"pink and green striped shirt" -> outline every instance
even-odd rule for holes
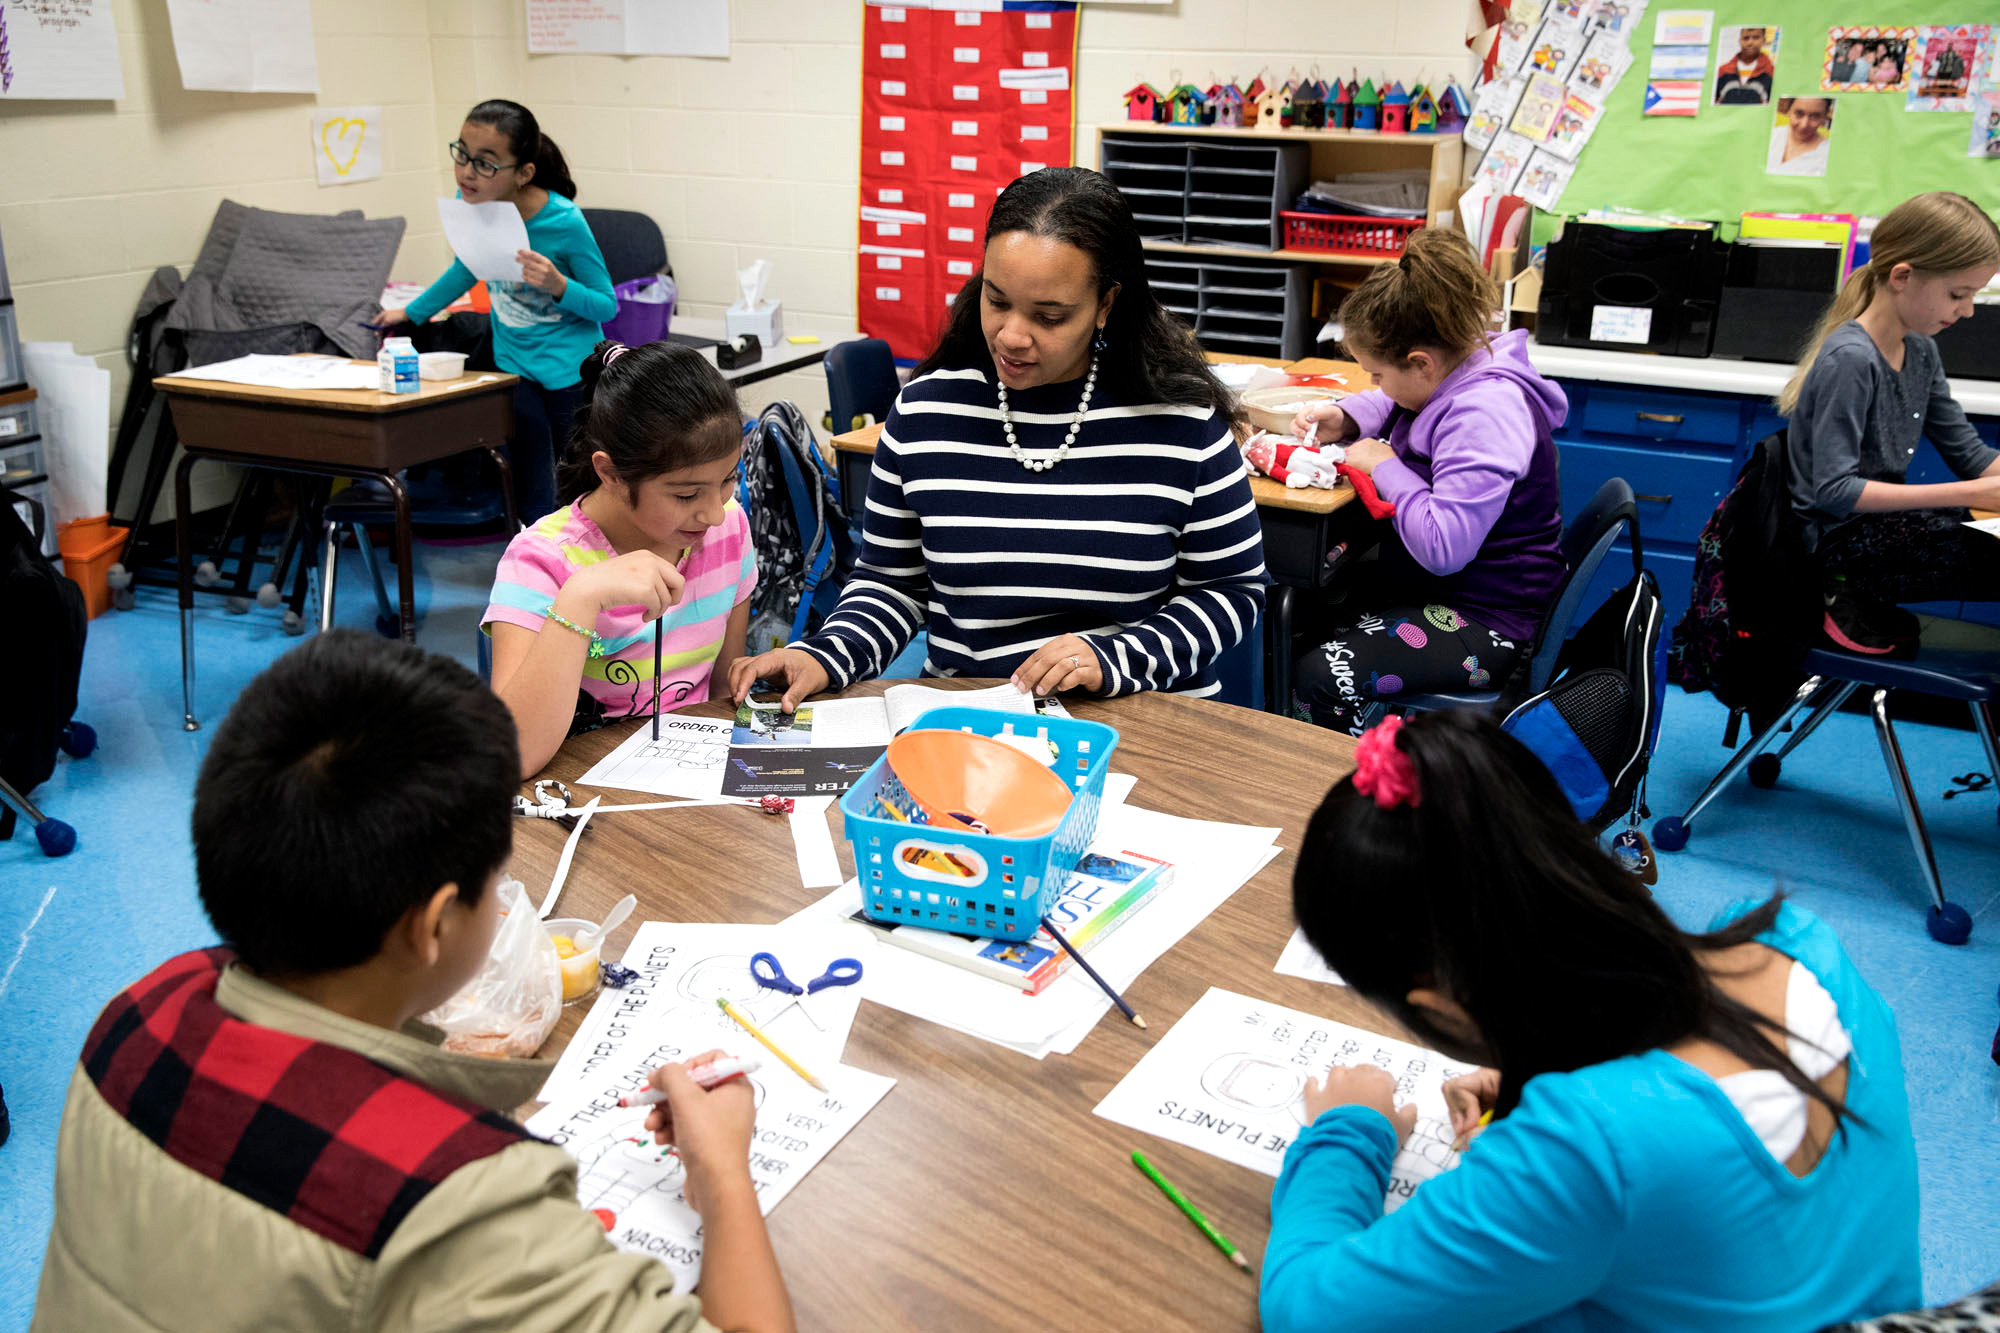
[[[662,709],[669,710],[708,699],[711,672],[733,608],[751,598],[758,578],[747,515],[731,499],[720,524],[708,531],[681,567],[686,584],[681,602],[666,612],[662,664]],[[502,557],[481,629],[500,621],[539,632],[559,590],[577,570],[621,555],[576,502],[547,515],[514,536]],[[592,706],[578,705],[602,721],[651,711],[654,630],[637,605],[607,609],[594,626],[605,646],[604,656],[585,661],[580,687]]]

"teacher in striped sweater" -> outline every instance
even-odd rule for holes
[[[1125,199],[1105,177],[1084,168],[1048,168],[1018,179],[998,197],[988,224],[983,269],[959,293],[940,343],[897,398],[878,443],[865,505],[863,550],[837,607],[818,634],[732,665],[730,684],[740,702],[760,678],[784,683],[783,707],[882,673],[922,627],[929,630],[926,676],[1007,676],[1024,692],[1080,691],[1106,697],[1148,690],[1214,695],[1216,658],[1253,632],[1264,599],[1261,530],[1234,431],[1235,402],[1206,365],[1189,329],[1159,304],[1146,279],[1141,242]]]

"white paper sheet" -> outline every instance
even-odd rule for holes
[[[724,57],[729,55],[729,0],[525,0],[528,47],[530,54],[594,53],[626,55],[649,54]]]
[[[831,797],[808,797],[795,799],[795,808],[788,818],[803,888],[836,888],[843,879],[834,836],[828,824],[829,813],[835,799]]]
[[[76,353],[71,343],[28,342],[21,347],[24,372],[39,394],[38,417],[49,484],[50,522],[55,523],[104,514],[109,507],[107,500],[111,389],[110,372],[99,368],[94,359]]]
[[[578,1202],[601,1219],[612,1242],[622,1249],[654,1256],[670,1268],[678,1290],[691,1290],[699,1280],[704,1239],[700,1218],[686,1203],[682,1165],[670,1148],[658,1148],[644,1129],[647,1109],[616,1107],[617,1096],[639,1084],[620,1079],[578,1099],[545,1108],[527,1121],[527,1129],[567,1149],[579,1162]],[[842,1065],[820,1072],[830,1091],[815,1091],[771,1060],[749,1078],[756,1094],[757,1115],[749,1166],[761,1213],[767,1215],[894,1086],[894,1079]],[[647,1053],[648,1066],[684,1054],[666,1043]]]
[[[125,95],[112,0],[10,0],[0,8],[0,99],[117,99]]]
[[[225,361],[188,368],[174,373],[175,377],[281,388],[332,390],[362,389],[378,390],[381,381],[375,366],[335,357],[299,356],[268,354],[249,354]]]
[[[1070,89],[1070,72],[1068,66],[1058,67],[1039,67],[1003,68],[998,71],[997,79],[1000,86],[1005,89],[1054,91]]]
[[[605,987],[571,1038],[538,1096],[545,1102],[562,1102],[589,1091],[662,1042],[678,1042],[689,1055],[718,1047],[731,1054],[769,1054],[717,1006],[717,997],[728,998],[803,1066],[823,1079],[840,1062],[861,996],[858,985],[828,987],[804,1000],[808,1010],[781,993],[760,987],[749,973],[751,955],[771,951],[792,980],[803,986],[821,974],[835,957],[858,957],[867,968],[871,960],[856,951],[871,941],[863,927],[847,926],[830,933],[813,934],[781,925],[692,924],[649,921],[641,925],[620,961],[641,975],[622,990]],[[784,1069],[774,1058],[766,1066]]]
[[[666,796],[701,797],[720,795],[732,729],[731,722],[663,714],[660,720],[661,740],[653,742],[650,717],[634,728],[630,736],[578,780],[578,785],[648,792]]]
[[[2000,518],[1990,518],[1981,520],[1969,521],[1964,525],[1974,529],[2000,538]]]
[[[1295,929],[1282,951],[1274,968],[1274,972],[1332,985],[1346,985],[1344,979],[1334,970],[1328,966],[1306,938],[1302,930]]]
[[[382,112],[379,106],[316,109],[311,118],[311,149],[318,184],[323,186],[339,185],[380,178],[382,174]]]
[[[1124,991],[1157,959],[1223,903],[1271,858],[1278,829],[1181,819],[1126,804],[1101,813],[1095,847],[1108,853],[1130,849],[1174,863],[1175,883],[1090,954],[1092,963],[1110,984]],[[864,998],[1037,1057],[1071,1051],[1112,1006],[1105,994],[1082,971],[1073,968],[1039,995],[1030,995],[939,960],[876,942],[870,934],[861,957],[868,970],[860,985]],[[846,920],[862,906],[858,881],[841,888],[786,921],[815,930],[862,930]]]
[[[309,0],[166,0],[182,87],[191,90],[314,93],[319,89]]]
[[[469,203],[461,199],[439,197],[437,205],[445,236],[455,254],[479,280],[524,281],[517,253],[530,247],[524,223],[516,206],[509,202]]]
[[[1394,1159],[1384,1211],[1395,1211],[1422,1183],[1458,1162],[1441,1084],[1471,1070],[1436,1053],[1360,1029],[1213,987],[1155,1045],[1095,1109],[1096,1115],[1276,1177],[1286,1150],[1305,1126],[1303,1088],[1333,1065],[1375,1064],[1397,1077],[1397,1103],[1416,1102],[1417,1128]]]

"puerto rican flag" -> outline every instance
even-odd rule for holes
[[[1675,81],[1650,81],[1644,93],[1643,114],[1650,116],[1697,116],[1703,84],[1698,81]]]

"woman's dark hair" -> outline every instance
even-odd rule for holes
[[[1537,757],[1483,712],[1450,710],[1421,715],[1402,726],[1393,741],[1414,765],[1421,802],[1382,810],[1347,777],[1333,786],[1308,825],[1293,879],[1294,912],[1308,940],[1351,986],[1448,1054],[1461,1045],[1405,997],[1416,987],[1435,988],[1471,1014],[1502,1080],[1496,1113],[1512,1110],[1530,1080],[1698,1038],[1711,1041],[1757,1068],[1769,1068],[1841,1121],[1853,1114],[1792,1062],[1782,1028],[1720,989],[1702,957],[1753,940],[1773,925],[1782,899],[1775,897],[1720,930],[1698,935],[1679,930],[1638,880],[1603,852]]]
[[[704,464],[742,447],[742,419],[734,391],[711,364],[692,347],[661,341],[630,348],[604,339],[580,368],[586,397],[573,416],[569,442],[557,475],[559,503],[566,505],[600,485],[592,460],[595,451],[607,453],[617,477],[629,487],[657,475]]]
[[[564,157],[554,140],[542,132],[534,114],[522,104],[504,99],[489,99],[478,104],[464,116],[464,121],[493,127],[506,136],[517,162],[533,163],[535,170],[530,183],[572,200],[576,197],[577,189]]]
[[[1211,372],[1190,328],[1160,304],[1147,281],[1143,249],[1127,200],[1106,177],[1085,167],[1044,168],[1016,180],[998,196],[987,224],[985,245],[1012,231],[1048,238],[1079,248],[1093,264],[1098,295],[1118,289],[1106,326],[1099,375],[1114,398],[1129,403],[1161,402],[1210,408],[1235,421],[1240,410],[1233,396]],[[937,346],[912,374],[912,378],[940,369],[991,369],[992,360],[980,322],[983,275],[976,272],[957,294]]]

